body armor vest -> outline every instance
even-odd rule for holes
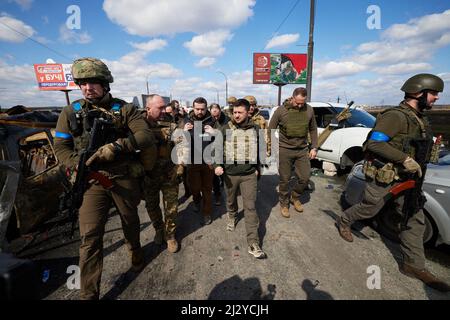
[[[225,142],[225,147],[226,163],[233,162],[257,163],[258,145],[258,137],[257,139],[258,132],[253,128],[246,130],[236,127],[232,122],[228,122],[229,126],[231,130],[227,130],[227,134]]]
[[[90,132],[95,118],[103,118],[110,121],[114,124],[114,128],[109,132],[105,133],[105,137],[107,137],[105,144],[113,142],[120,138],[127,138],[127,131],[124,125],[120,109],[125,103],[124,101],[117,99],[111,99],[111,108],[108,110],[94,106],[90,106],[84,99],[75,101],[71,105],[72,112],[69,116],[70,131],[73,137],[75,149],[79,151],[87,148],[90,136]]]
[[[308,136],[309,121],[307,112],[307,108],[302,108],[298,109],[290,107],[292,108],[288,108],[288,117],[286,125],[280,126],[280,130],[285,137],[292,138],[304,138]]]
[[[411,158],[415,159],[415,153],[414,140],[432,140],[432,134],[429,127],[428,122],[424,119],[420,119],[410,107],[404,107],[401,106],[389,109],[382,112],[383,115],[387,112],[399,112],[403,114],[406,122],[407,122],[407,132],[400,132],[389,141],[387,143],[394,148],[408,154]],[[366,151],[366,144],[364,142],[363,151]],[[372,130],[368,136],[370,137]]]

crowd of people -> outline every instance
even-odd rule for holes
[[[180,250],[177,238],[177,220],[180,183],[184,184],[184,199],[193,198],[193,209],[200,214],[204,226],[212,223],[213,205],[222,205],[222,199],[226,199],[227,220],[226,231],[233,232],[236,226],[238,207],[237,196],[242,196],[248,253],[258,259],[267,258],[258,235],[259,219],[256,207],[258,182],[264,157],[269,158],[277,153],[279,172],[279,195],[280,213],[285,219],[290,219],[290,204],[298,212],[305,211],[300,199],[310,179],[310,160],[317,156],[318,131],[313,109],[306,103],[308,93],[305,88],[296,88],[291,96],[274,113],[269,123],[259,114],[256,97],[250,96],[240,98],[230,97],[227,102],[230,107],[226,113],[217,103],[209,104],[204,97],[198,97],[193,101],[192,110],[187,114],[176,99],[167,104],[158,94],[148,96],[144,112],[121,100],[113,98],[109,91],[113,78],[107,66],[100,60],[93,58],[81,58],[73,63],[72,74],[84,97],[63,109],[57,124],[55,140],[55,151],[58,159],[76,175],[81,152],[89,146],[92,129],[100,118],[112,124],[113,130],[107,135],[105,143],[86,162],[91,170],[111,181],[113,186],[104,186],[101,179],[92,178],[87,181],[82,203],[79,209],[81,299],[99,299],[103,259],[103,237],[110,207],[115,205],[120,215],[126,244],[129,250],[132,270],[139,272],[144,268],[144,257],[140,239],[140,223],[137,208],[141,199],[145,200],[146,209],[155,230],[154,244],[165,245],[171,254]],[[338,222],[338,233],[347,241],[353,241],[350,225],[356,220],[374,216],[382,206],[387,192],[404,178],[395,170],[392,176],[386,168],[400,168],[410,176],[421,177],[421,164],[415,157],[419,143],[429,143],[432,135],[423,111],[432,107],[444,87],[442,79],[434,75],[422,74],[407,80],[402,89],[405,93],[405,99],[400,106],[382,113],[364,145],[369,183],[362,202],[346,210]],[[422,239],[424,230],[423,210],[418,206],[416,212],[408,220],[400,235],[403,260],[399,271],[421,280],[427,285],[441,291],[449,291],[450,287],[426,270]],[[270,130],[279,130],[279,146],[273,151]],[[291,189],[289,183],[293,170],[297,178]],[[398,198],[398,211],[402,213],[403,196]],[[409,138],[418,138],[411,146],[404,147]],[[393,165],[380,168],[376,166],[378,162]],[[162,194],[164,207],[159,207]]]

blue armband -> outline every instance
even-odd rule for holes
[[[72,135],[67,133],[56,131],[55,134],[55,138],[68,139],[72,139]]]
[[[373,131],[369,139],[370,140],[378,142],[386,142],[390,141],[390,137],[385,134],[382,132]]]

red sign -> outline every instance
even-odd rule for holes
[[[73,78],[71,72],[71,64],[35,64],[34,66],[36,77],[40,90],[46,91],[61,90],[73,90],[80,88],[73,82]]]
[[[268,53],[254,53],[253,62],[254,62],[253,71],[253,84],[306,84],[307,68],[307,54],[290,54]]]

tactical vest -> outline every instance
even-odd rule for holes
[[[265,129],[267,126],[267,124],[263,116],[258,112],[258,113],[254,115],[251,119],[252,121],[262,129]]]
[[[90,132],[93,126],[94,119],[100,117],[112,121],[114,125],[114,130],[105,134],[108,138],[106,143],[110,143],[115,141],[119,138],[123,138],[127,137],[127,133],[121,112],[121,109],[125,102],[118,99],[111,99],[111,106],[110,110],[95,107],[89,108],[85,100],[81,99],[74,102],[70,105],[69,121],[70,131],[73,137],[75,149],[79,151],[87,148],[90,136]]]
[[[280,130],[283,135],[289,138],[304,138],[308,136],[309,121],[308,117],[307,108],[303,108],[297,109],[292,107],[288,108],[287,124],[280,126]]]
[[[388,109],[382,112],[381,114],[384,114],[388,112],[399,112],[403,114],[405,119],[407,123],[407,132],[400,132],[389,141],[387,143],[394,148],[408,154],[411,158],[415,159],[415,150],[414,146],[409,142],[415,139],[432,139],[432,135],[428,123],[425,119],[420,119],[411,108],[399,106],[394,108]],[[367,151],[367,139],[363,146],[363,151]],[[370,137],[373,130],[369,132],[368,138]]]
[[[230,121],[228,124],[231,130],[226,131],[227,135],[225,139],[225,148],[224,153],[226,157],[226,163],[230,162],[257,163],[258,145],[258,137],[257,139],[258,132],[254,128],[245,130],[238,128]],[[231,135],[229,134],[231,131]]]
[[[169,160],[171,159],[171,152],[174,146],[174,142],[172,140],[172,133],[177,127],[175,123],[167,121],[157,121],[157,126],[150,128],[156,138],[156,142],[158,151],[158,159]]]

